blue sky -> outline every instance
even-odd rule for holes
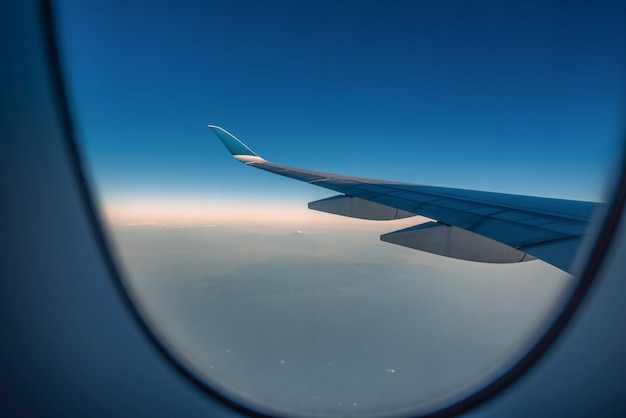
[[[621,136],[626,86],[626,7],[617,2],[519,2],[312,2],[151,2],[147,4],[103,1],[83,2],[62,0],[58,12],[64,61],[79,132],[98,190],[106,204],[138,205],[142,202],[217,202],[294,205],[326,196],[329,192],[245,168],[234,162],[205,125],[217,124],[232,132],[267,159],[284,164],[377,178],[445,186],[598,201]]]

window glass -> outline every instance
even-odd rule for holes
[[[601,202],[623,126],[626,56],[626,10],[614,3],[524,2],[341,2],[329,1],[127,2],[62,0],[56,3],[55,14],[71,105],[92,188],[130,295],[165,346],[212,387],[265,412],[310,415],[420,414],[446,405],[483,387],[517,361],[547,328],[577,280],[541,260],[510,264],[479,263],[439,256],[380,241],[378,236],[427,221],[420,216],[391,221],[367,221],[308,210],[305,204],[337,193],[256,170],[235,162],[206,124],[222,125],[270,161],[317,170],[428,185]]]

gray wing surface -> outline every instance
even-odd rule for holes
[[[367,219],[397,219],[420,214],[435,221],[383,235],[381,240],[446,256],[474,261],[502,263],[526,261],[538,258],[568,272],[597,203],[429,186],[356,177],[297,168],[271,163],[258,156],[234,136],[221,128],[209,125],[236,159],[257,168],[335,191],[341,195],[310,203],[309,208],[342,215]]]

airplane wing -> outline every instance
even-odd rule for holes
[[[429,186],[349,176],[297,168],[271,163],[262,158],[234,136],[220,127],[208,125],[236,159],[248,165],[338,192],[340,195],[309,203],[309,208],[326,212],[363,219],[388,220],[420,215],[434,220],[405,229],[382,235],[381,240],[440,255],[472,261],[495,263],[507,263],[527,261],[538,258],[568,272],[597,203]]]

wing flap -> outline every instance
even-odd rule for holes
[[[443,256],[471,261],[491,263],[514,263],[536,259],[524,252],[478,234],[453,226],[445,225],[438,222],[427,222],[422,224],[383,235],[379,238],[383,241]]]
[[[371,220],[390,220],[407,218],[415,215],[415,214],[392,207],[376,203],[372,201],[350,196],[340,195],[308,203],[308,208],[311,209],[334,214],[355,218]]]

